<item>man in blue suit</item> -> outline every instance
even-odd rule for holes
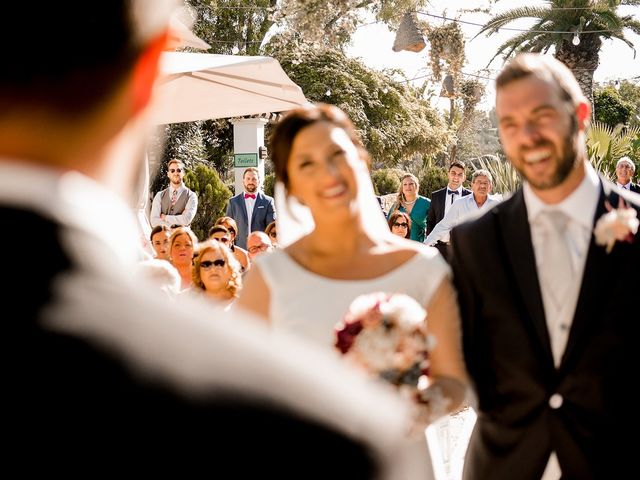
[[[241,193],[231,198],[227,207],[226,215],[233,218],[236,221],[238,228],[235,244],[240,247],[246,249],[247,237],[253,231],[264,231],[267,226],[276,219],[276,216],[273,198],[259,191],[260,181],[259,174],[257,168],[249,167],[243,173],[243,180],[244,192]]]

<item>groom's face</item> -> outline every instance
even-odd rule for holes
[[[575,113],[567,102],[562,99],[559,88],[549,82],[531,75],[514,81],[500,88],[497,93],[496,112],[498,117],[500,138],[506,155],[515,167],[534,188],[544,190],[559,186],[571,172],[577,160],[575,145],[577,139]]]

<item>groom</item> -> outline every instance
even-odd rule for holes
[[[571,72],[555,58],[526,53],[512,60],[498,77],[496,105],[501,141],[506,155],[526,180],[521,190],[477,220],[460,226],[452,231],[452,263],[461,306],[465,360],[477,394],[479,415],[466,456],[464,479],[488,479],[626,478],[624,473],[636,463],[633,437],[637,432],[628,389],[638,374],[638,320],[620,297],[622,292],[639,291],[640,235],[630,233],[624,241],[617,241],[610,252],[596,242],[593,231],[597,221],[610,209],[625,203],[638,210],[640,197],[599,178],[587,159],[584,136],[591,108]]]

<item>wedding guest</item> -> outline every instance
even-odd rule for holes
[[[99,470],[101,475],[165,476],[170,475],[246,478],[336,478],[336,472],[346,478],[424,478],[424,472],[415,469],[404,438],[409,416],[403,404],[310,345],[262,328],[245,314],[219,312],[220,321],[207,321],[211,311],[194,300],[175,305],[135,276],[139,236],[131,199],[141,170],[161,53],[178,34],[169,30],[169,14],[183,3],[164,0],[112,0],[101,3],[98,14],[90,14],[85,1],[4,3],[0,42],[7,46],[20,39],[20,48],[5,48],[0,86],[0,213],[4,222],[21,232],[20,255],[7,255],[2,264],[13,277],[3,288],[4,317],[3,430],[3,468],[27,476],[86,477]],[[27,54],[41,50],[44,38],[65,52],[30,59]],[[250,448],[251,439],[276,432],[279,438]],[[25,21],[38,35],[24,35]]]
[[[235,240],[237,236],[237,223],[230,217],[224,216],[217,219],[214,225],[210,230],[209,236],[211,238],[214,227],[221,226],[228,230],[230,237],[229,247],[235,257],[240,263],[244,272],[250,268],[250,259],[248,253],[248,251],[236,245]]]
[[[428,214],[426,230],[427,237],[435,227],[445,216],[451,207],[455,200],[471,194],[471,190],[462,187],[466,177],[465,164],[458,160],[454,160],[449,166],[447,187],[434,191],[431,195],[431,203]],[[443,239],[438,241],[434,245],[447,260],[448,252],[449,237],[448,233]]]
[[[248,249],[247,244],[247,238],[250,232],[257,231],[264,231],[267,225],[276,219],[275,207],[273,198],[260,191],[260,179],[258,169],[253,167],[249,167],[243,173],[243,180],[244,192],[238,194],[230,199],[226,211],[226,215],[234,219],[238,227],[235,243],[242,248]]]
[[[171,234],[171,230],[167,227],[163,225],[158,225],[152,229],[150,236],[151,245],[155,253],[155,258],[162,260],[169,260],[169,239]]]
[[[390,229],[392,233],[399,236],[403,238],[410,239],[411,220],[408,214],[404,212],[397,211],[389,216],[388,223]]]
[[[180,275],[181,279],[181,290],[187,289],[191,285],[192,279],[193,259],[195,249],[198,243],[196,236],[189,227],[179,227],[174,229],[170,239],[170,261]]]
[[[292,110],[277,124],[271,139],[270,150],[277,181],[282,182],[289,198],[294,197],[310,211],[315,227],[292,244],[259,257],[248,274],[238,304],[261,316],[276,330],[286,330],[315,342],[328,350],[333,349],[335,324],[342,320],[353,300],[359,295],[378,291],[407,293],[428,309],[428,328],[436,339],[436,346],[430,354],[430,371],[432,382],[428,393],[433,399],[432,420],[460,407],[465,393],[465,371],[459,341],[458,310],[450,280],[450,269],[435,249],[393,235],[386,224],[375,197],[369,172],[368,157],[349,118],[337,107],[321,104]],[[289,225],[284,214],[278,220],[281,237]]]
[[[268,235],[271,242],[274,247],[277,247],[277,228],[276,221],[273,221],[266,227],[265,232]]]
[[[631,159],[625,156],[619,159],[616,164],[616,176],[617,180],[616,182],[618,186],[625,189],[636,193],[640,193],[640,186],[632,182],[635,171],[635,165]]]
[[[183,180],[185,172],[185,167],[181,160],[173,159],[167,163],[167,175],[169,179],[169,186],[155,195],[152,204],[150,219],[151,225],[155,227],[161,225],[173,228],[180,226],[190,226],[197,212],[197,208],[198,202],[196,193],[185,186]]]
[[[418,194],[419,188],[419,180],[412,174],[408,173],[402,176],[397,199],[390,209],[388,215],[389,218],[395,211],[399,211],[408,213],[411,219],[411,225],[410,239],[424,243],[427,218],[431,200]]]
[[[454,202],[450,209],[443,219],[438,223],[430,234],[426,237],[425,244],[434,246],[439,242],[444,244],[447,248],[449,245],[449,234],[451,229],[463,222],[480,215],[486,210],[498,204],[498,200],[490,197],[492,186],[492,177],[489,171],[480,168],[473,173],[471,185],[473,194],[458,199]],[[444,254],[445,260],[449,258],[448,250],[441,250]]]
[[[609,208],[630,205],[638,212],[638,197],[599,177],[589,162],[585,145],[585,130],[591,117],[591,108],[571,70],[550,55],[520,54],[507,64],[497,79],[496,111],[501,143],[509,160],[525,179],[522,189],[478,219],[452,229],[452,265],[461,305],[465,359],[478,397],[478,418],[466,455],[464,479],[582,479],[627,478],[637,467],[635,440],[637,431],[629,413],[629,380],[637,375],[637,320],[629,316],[628,303],[620,301],[620,291],[640,291],[640,276],[628,265],[640,265],[640,240],[631,223],[601,223]],[[608,233],[612,233],[608,247],[600,244]]]
[[[241,267],[225,243],[213,239],[199,244],[196,257],[194,258],[192,290],[201,292],[208,297],[220,303],[227,309],[236,298],[242,286],[242,280]]]
[[[259,231],[255,231],[250,234],[247,241],[247,245],[249,250],[249,255],[252,262],[256,259],[256,257],[265,253],[272,252],[274,248],[269,237],[265,232]]]

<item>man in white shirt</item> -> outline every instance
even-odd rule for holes
[[[197,194],[185,186],[183,182],[185,171],[185,166],[180,160],[172,159],[167,163],[167,173],[170,183],[167,188],[157,193],[153,199],[150,217],[150,221],[153,228],[160,225],[174,228],[181,226],[190,226],[197,212]]]
[[[640,186],[631,182],[635,173],[635,165],[631,159],[625,156],[620,158],[617,162],[616,167],[617,186],[636,193],[640,193]]]
[[[510,161],[525,179],[523,188],[479,218],[452,229],[452,267],[460,301],[465,360],[478,398],[478,419],[465,458],[465,480],[558,479],[624,478],[637,469],[636,449],[637,423],[629,417],[629,380],[637,377],[638,321],[620,299],[620,291],[640,291],[640,277],[633,266],[640,265],[640,239],[635,224],[609,226],[601,221],[598,232],[622,229],[611,249],[604,248],[594,226],[611,209],[626,204],[636,216],[640,208],[637,196],[598,177],[588,161],[584,137],[592,110],[570,69],[549,55],[523,54],[510,61],[497,78],[496,110],[502,147]]]
[[[473,173],[471,185],[472,194],[456,199],[447,213],[444,217],[435,227],[425,240],[425,244],[432,246],[439,242],[449,244],[449,234],[452,228],[467,220],[473,219],[499,202],[489,196],[492,189],[492,178],[490,172],[481,168]]]

